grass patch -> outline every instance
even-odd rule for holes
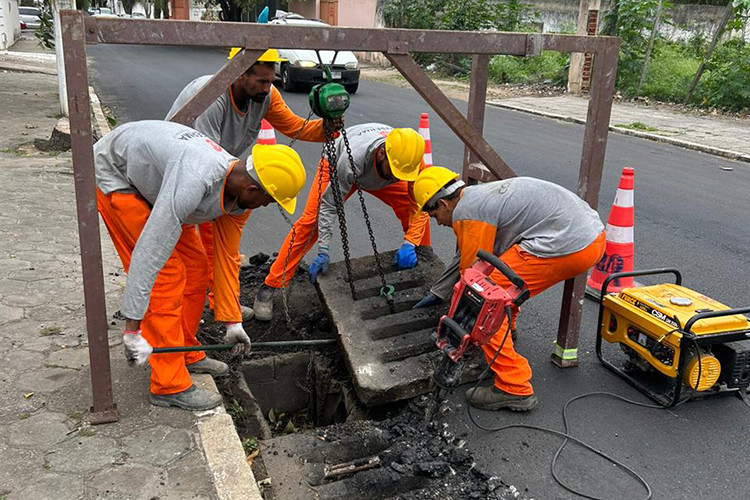
[[[242,440],[242,445],[245,452],[246,456],[249,456],[259,448],[259,444],[257,438],[253,437],[249,437]]]
[[[648,69],[647,76],[641,91],[640,95],[661,101],[676,102],[681,102],[687,94],[688,89],[700,63],[699,59],[684,47],[673,44],[658,44]]]
[[[79,436],[87,437],[91,437],[95,435],[96,435],[96,431],[90,428],[82,428],[78,433]]]
[[[614,126],[621,128],[643,131],[656,132],[660,129],[648,126],[641,122],[633,122],[629,124],[617,124]]]
[[[569,63],[569,54],[553,51],[543,51],[539,56],[531,57],[523,57],[503,55],[494,56],[490,61],[488,68],[489,79],[496,83],[507,83],[518,84],[535,83],[547,81],[561,85],[566,83]]]
[[[23,413],[19,415],[19,420],[25,420],[31,417],[31,414],[29,413]]]

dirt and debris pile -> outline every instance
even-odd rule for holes
[[[499,478],[484,473],[477,468],[472,455],[463,439],[452,434],[445,424],[425,422],[424,414],[428,397],[419,397],[391,410],[391,415],[379,421],[356,421],[317,429],[304,435],[284,436],[261,443],[261,456],[274,487],[265,498],[292,500],[307,498],[334,499],[354,498],[368,500],[398,499],[402,500],[517,499],[526,498],[514,487],[506,484]],[[316,491],[315,496],[310,497],[310,491]]]

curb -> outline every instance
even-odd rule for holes
[[[243,448],[232,419],[222,404],[220,408],[203,412],[194,412],[198,418],[197,426],[200,437],[200,444],[214,481],[214,487],[219,500],[262,500],[263,498],[252,471],[246,460]],[[197,387],[219,393],[213,377],[205,374],[201,375],[193,374],[193,379]]]
[[[92,86],[89,86],[89,91],[90,101],[93,117],[92,126],[97,134],[98,132],[98,137],[102,137],[111,131],[111,129],[103,111],[100,99]]]
[[[638,131],[610,125],[609,130],[617,133],[669,144],[718,156],[734,160],[746,162],[750,162],[750,154],[743,153],[709,146],[679,139],[646,132]],[[488,105],[499,108],[512,110],[573,123],[585,124],[586,120],[564,115],[556,114],[516,105],[503,103],[498,101],[487,101]]]

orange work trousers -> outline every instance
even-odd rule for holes
[[[551,258],[538,257],[522,250],[519,245],[514,245],[500,256],[501,260],[518,274],[526,282],[532,298],[558,283],[584,273],[599,261],[605,251],[605,235],[603,231],[595,241],[581,251],[569,255]],[[508,334],[503,347],[491,367],[495,375],[494,386],[506,393],[523,396],[533,394],[533,388],[530,382],[532,371],[528,361],[514,350],[512,337]],[[491,362],[502,342],[508,328],[507,317],[500,328],[493,336],[488,344],[482,347],[487,363]],[[491,274],[491,280],[504,287],[511,287],[510,281],[497,270]],[[514,316],[512,323],[516,322]]]
[[[324,192],[330,183],[330,174],[327,161],[321,160],[311,185],[304,211],[300,217],[293,225],[293,229],[289,231],[265,280],[265,284],[273,288],[285,288],[291,280],[301,260],[317,241],[318,229],[319,193]],[[408,230],[412,216],[416,211],[415,204],[409,192],[409,184],[405,181],[399,181],[381,189],[368,192],[392,208],[393,212],[400,221],[404,232]],[[427,225],[420,245],[430,245],[429,223]],[[357,190],[355,185],[345,196],[345,202]],[[290,249],[290,243],[294,234],[294,239]]]
[[[173,252],[157,276],[150,295],[149,307],[141,322],[142,335],[153,347],[183,346],[194,346],[201,345],[195,337],[203,311],[208,277],[207,258],[194,225],[185,225]],[[134,248],[151,212],[149,204],[138,194],[115,192],[105,195],[97,188],[98,209],[127,274]],[[154,354],[148,359],[151,366],[151,392],[155,394],[173,394],[189,388],[192,384],[186,365],[199,361],[205,357],[205,352],[195,352]]]
[[[208,266],[208,293],[209,307],[213,312],[214,308],[214,283],[213,260],[213,246],[214,242],[213,233],[213,222],[205,222],[197,225],[198,232],[204,249],[207,256]]]

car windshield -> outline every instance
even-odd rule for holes
[[[99,11],[100,13],[105,14],[110,14],[112,13],[111,9],[107,8],[100,8]]]
[[[25,15],[38,16],[39,14],[40,13],[38,9],[29,7],[19,7],[19,13]]]

